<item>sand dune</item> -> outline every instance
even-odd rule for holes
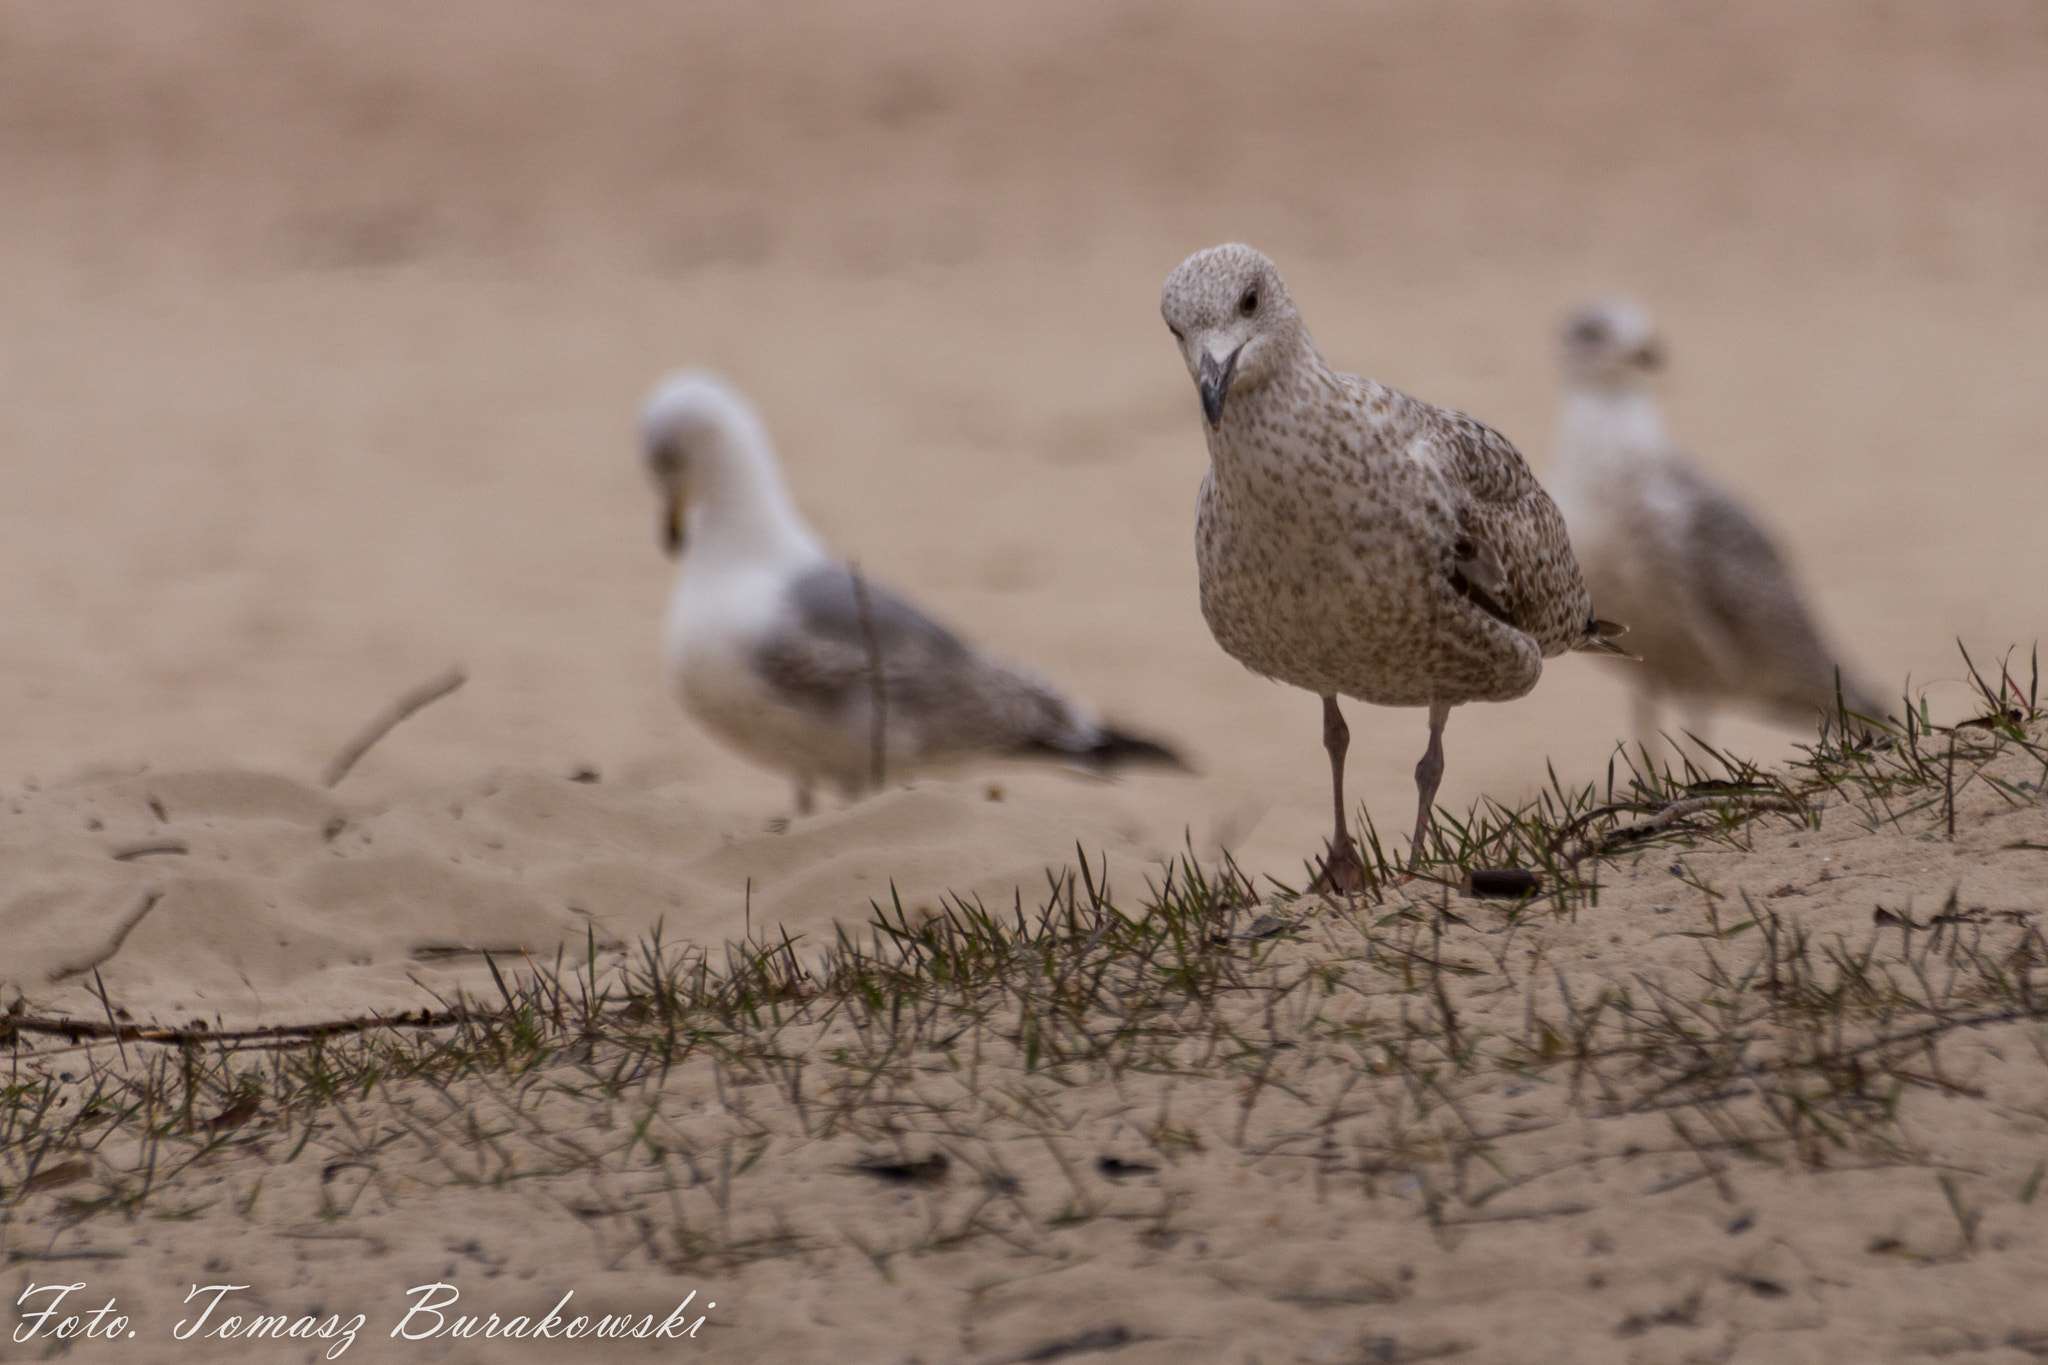
[[[546,1029],[516,1069],[456,1070],[442,1082],[351,1071],[345,1042],[325,1054],[348,1092],[328,1106],[258,1094],[150,1145],[118,1125],[78,1157],[0,1153],[12,1201],[7,1244],[39,1283],[56,1271],[117,1300],[168,1359],[194,1283],[243,1285],[222,1312],[303,1318],[359,1311],[357,1357],[544,1360],[596,1345],[420,1337],[441,1319],[406,1316],[421,1295],[459,1312],[534,1320],[568,1294],[577,1313],[659,1317],[694,1292],[705,1359],[1016,1361],[1113,1351],[1118,1359],[1433,1360],[1897,1360],[2038,1355],[2045,1322],[2029,1294],[2048,1257],[2032,1202],[2041,1184],[2038,1039],[2039,862],[2048,843],[2038,752],[1962,742],[1953,839],[1939,810],[1888,821],[1881,801],[1817,799],[1804,819],[1772,814],[1724,840],[1620,852],[1568,914],[1453,898],[1419,882],[1370,905],[1285,904],[1277,938],[1210,943],[1231,964],[1220,993],[1199,969],[1154,1002],[1144,972],[1078,947],[1111,989],[1084,1009],[1085,977],[1014,982],[1024,1000],[1049,985],[1077,1014],[1035,1016],[1070,1059],[1032,1059],[1000,992],[964,1014],[880,997],[690,1017],[672,1056],[632,1006],[596,1034]],[[22,811],[89,860],[71,817],[97,810],[110,838],[140,826],[258,866],[240,877],[172,883],[161,910],[185,915],[234,895],[254,932],[159,948],[163,979],[205,983],[219,961],[297,999],[394,1000],[405,974],[450,971],[391,950],[469,932],[558,934],[575,904],[614,927],[747,849],[669,799],[513,771],[320,834],[329,803],[306,789],[236,772],[82,785]],[[776,836],[799,869],[775,894],[844,895],[875,862],[874,840],[909,817],[938,849],[998,828],[964,792],[917,789]],[[39,1036],[25,1060],[68,1101],[116,1051]],[[601,940],[598,962],[567,964],[570,990],[646,991]],[[90,1216],[95,1200],[128,1198],[146,1171],[165,1221]],[[359,931],[264,954],[259,934],[315,921]],[[190,1359],[275,1359],[278,1343],[237,1338],[187,1347]],[[1128,1008],[1171,1022],[1093,1050]],[[145,994],[158,979],[122,955],[108,989]],[[266,1076],[264,1054],[199,1049],[206,1063]],[[321,951],[363,965],[307,969]]]
[[[881,907],[919,918],[955,895],[998,909],[1047,893],[1047,867],[1072,863],[1075,846],[1132,893],[1177,850],[1102,811],[1008,796],[998,783],[917,784],[782,828],[666,790],[648,792],[516,768],[376,806],[353,805],[282,777],[224,770],[66,783],[12,800],[0,822],[0,862],[10,893],[0,908],[0,935],[8,945],[0,987],[69,1014],[99,1015],[98,989],[140,1019],[250,1027],[421,1009],[490,986],[486,955],[515,970],[595,947],[611,958],[658,934],[671,943],[719,943],[748,930],[791,935],[803,949],[828,948],[838,922],[858,928]]]
[[[919,918],[954,895],[1005,910],[1021,895],[1044,899],[1047,867],[1071,863],[1076,847],[1134,895],[1176,850],[1111,817],[1008,794],[992,782],[923,783],[782,827],[664,790],[648,792],[519,768],[375,805],[354,805],[276,775],[222,769],[73,782],[18,797],[0,818],[0,871],[11,891],[0,909],[0,989],[82,1017],[100,1014],[99,989],[137,1018],[245,1028],[413,1010],[491,987],[486,954],[517,970],[565,951],[581,961],[593,944],[610,958],[658,935],[671,943],[717,944],[747,932],[789,935],[806,952],[831,946],[836,924],[860,927],[881,907]]]

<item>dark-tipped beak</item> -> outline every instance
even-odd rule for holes
[[[685,504],[683,496],[679,493],[667,498],[661,530],[661,543],[666,554],[672,558],[680,555],[685,539],[684,528]]]
[[[1204,413],[1212,429],[1220,427],[1220,421],[1227,393],[1235,373],[1240,347],[1220,363],[1210,354],[1205,351],[1198,365],[1198,388]]]

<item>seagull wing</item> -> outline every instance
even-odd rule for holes
[[[1533,637],[1546,656],[1619,632],[1595,628],[1590,597],[1571,550],[1563,517],[1513,445],[1492,429],[1466,415],[1439,410],[1437,464],[1457,503],[1458,534],[1451,547],[1451,580],[1454,588],[1492,615]]]
[[[755,648],[754,667],[785,702],[837,721],[872,722],[877,669],[883,682],[883,719],[891,753],[925,759],[976,752],[1056,756],[1106,767],[1127,763],[1182,764],[1171,748],[1145,737],[1093,724],[1049,684],[983,654],[896,593],[830,565],[810,571],[792,583],[782,620]]]
[[[885,687],[885,705],[909,719],[970,680],[980,661],[973,650],[953,632],[886,588],[856,579],[845,569],[828,565],[810,571],[793,581],[777,625],[756,645],[754,667],[787,703],[831,717],[872,702],[877,668]]]
[[[1683,517],[1667,547],[1688,594],[1694,632],[1712,642],[1707,651],[1730,675],[1729,683],[1744,690],[1769,695],[1788,710],[1833,709],[1836,667],[1797,579],[1770,536],[1741,503],[1688,463],[1674,460],[1670,473]],[[1848,688],[1852,705],[1859,701],[1853,684]]]

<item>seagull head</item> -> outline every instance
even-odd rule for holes
[[[1641,377],[1660,368],[1664,362],[1664,348],[1646,311],[1628,299],[1613,298],[1590,301],[1573,312],[1566,320],[1561,335],[1562,366],[1568,381],[1622,387],[1640,382]]]
[[[682,553],[692,485],[703,486],[712,463],[729,458],[746,442],[765,440],[757,417],[748,403],[716,376],[706,372],[692,371],[676,373],[658,384],[642,406],[641,433],[645,465],[661,500],[661,542],[671,557]]]
[[[1228,244],[1201,251],[1187,258],[1169,277],[1162,292],[1161,311],[1197,387],[1205,417],[1212,430],[1220,429],[1228,395],[1253,390],[1277,373],[1305,332],[1274,262],[1249,246]]]

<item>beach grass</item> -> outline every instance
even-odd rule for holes
[[[1583,1165],[1656,1149],[1688,1163],[1678,1180],[1725,1183],[1732,1166],[1924,1165],[1941,1179],[1966,1250],[1982,1212],[1911,1116],[1917,1097],[1982,1098],[1948,1046],[1960,1034],[2006,1029],[2048,1067],[2048,942],[2028,915],[1962,905],[1877,907],[1863,933],[1826,929],[1701,869],[1701,852],[1741,853],[1762,837],[1894,831],[1951,843],[1981,809],[2039,807],[2048,787],[2037,672],[1974,667],[1983,714],[1946,728],[1908,702],[1897,719],[1835,715],[1793,765],[1770,771],[1709,749],[1669,767],[1620,751],[1602,782],[1439,816],[1427,864],[1409,878],[1366,826],[1372,893],[1328,898],[1184,854],[1145,886],[1114,886],[1083,849],[1033,897],[997,907],[958,898],[918,913],[893,899],[827,944],[762,933],[715,948],[652,937],[621,953],[589,940],[546,961],[493,959],[491,989],[406,1015],[237,1032],[133,1024],[102,994],[103,1017],[52,1018],[24,1008],[0,1020],[0,1209],[13,1247],[56,1247],[64,1233],[97,1220],[259,1219],[288,1183],[300,1217],[345,1225],[370,1189],[389,1201],[420,1185],[502,1188],[573,1184],[620,1250],[679,1269],[734,1266],[849,1244],[886,1276],[893,1260],[993,1239],[1021,1257],[1049,1255],[1059,1229],[1135,1214],[1100,1193],[1112,1181],[1220,1148],[1254,1161],[1284,1156],[1361,1199],[1405,1199],[1440,1237],[1488,1219],[1569,1216],[1578,1205],[1516,1202],[1555,1168],[1522,1159],[1529,1138],[1567,1124],[1605,1124],[1626,1135],[1576,1159]],[[887,1236],[773,1211],[753,1193],[796,1151],[836,1176],[927,1195],[922,1220]],[[1673,919],[1653,969],[1612,951],[1591,974],[1579,961],[1611,879],[1648,859],[1697,912]],[[1473,899],[1474,875],[1506,868],[1534,873],[1528,895]],[[1164,1198],[1141,1233],[1170,1241],[1179,1210]],[[2014,1172],[2012,1199],[2031,1203],[2043,1177]]]

